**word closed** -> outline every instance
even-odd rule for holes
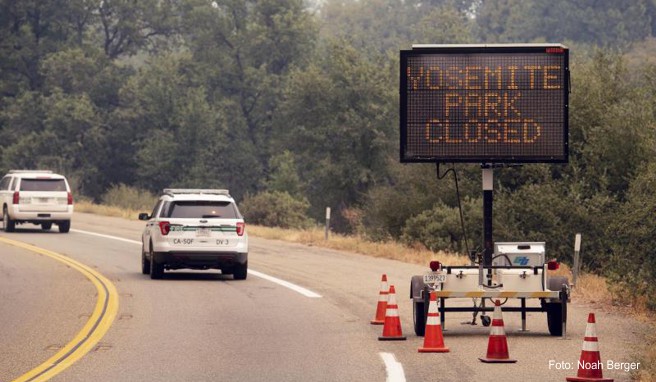
[[[465,45],[415,49],[401,52],[401,161],[409,162],[567,162],[568,74],[568,50],[560,45],[534,46],[471,46]]]

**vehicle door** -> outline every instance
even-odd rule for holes
[[[165,201],[159,200],[155,205],[151,213],[150,218],[146,223],[146,225],[142,234],[142,243],[144,250],[149,251],[150,249],[150,244],[153,232],[153,227],[157,227],[157,218],[159,213],[162,205]]]

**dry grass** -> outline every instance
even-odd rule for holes
[[[640,367],[639,372],[634,376],[636,380],[643,382],[656,382],[656,335],[652,334],[646,340],[648,344],[644,356],[639,357]]]
[[[90,201],[81,200],[75,202],[75,212],[81,212],[92,213],[105,216],[119,217],[132,220],[138,220],[138,214],[146,211],[140,211],[128,209],[112,206],[100,205],[89,202]]]
[[[357,236],[348,236],[331,233],[329,240],[325,241],[325,233],[323,229],[317,228],[301,230],[274,228],[249,225],[248,230],[249,234],[259,237],[297,243],[331,249],[348,251],[376,257],[398,260],[403,262],[426,265],[433,259],[451,265],[465,265],[470,262],[465,256],[443,252],[436,253],[422,248],[413,248],[394,242],[373,242]]]

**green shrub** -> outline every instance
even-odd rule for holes
[[[656,187],[656,162],[644,167],[641,172],[631,184],[627,197],[627,201],[617,213],[614,220],[608,225],[607,235],[613,238],[610,245],[613,253],[610,263],[605,272],[613,283],[613,291],[620,300],[627,301],[627,297],[634,300],[643,300],[649,309],[656,312],[656,196],[653,191]]]
[[[439,201],[433,208],[408,219],[403,229],[402,240],[409,244],[419,242],[431,250],[436,251],[466,252],[465,237],[463,233],[459,210],[457,207],[450,207]],[[466,234],[470,250],[480,246],[482,235],[482,203],[480,199],[472,199],[466,198],[462,204]]]
[[[312,225],[312,220],[307,217],[307,211],[310,205],[306,198],[294,198],[288,192],[266,191],[253,196],[247,195],[241,203],[239,207],[247,222],[259,225],[270,226],[285,228],[306,228]]]
[[[101,199],[103,204],[128,209],[142,211],[150,211],[156,203],[158,197],[150,192],[123,184],[113,185],[113,186],[103,194]]]

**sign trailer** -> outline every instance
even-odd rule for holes
[[[550,334],[565,336],[567,301],[569,297],[569,283],[564,277],[549,277],[546,271],[557,266],[544,260],[544,243],[493,243],[492,235],[493,168],[509,164],[530,163],[568,163],[569,48],[560,44],[497,44],[491,45],[415,45],[412,50],[402,50],[400,60],[400,161],[406,163],[481,163],[483,173],[484,249],[476,267],[444,267],[432,265],[432,274],[412,277],[411,289],[415,310],[415,332],[422,335],[428,304],[428,290],[435,289],[440,300],[440,308],[443,325],[445,311],[492,311],[483,304],[486,298],[520,298],[521,307],[509,307],[504,310],[521,312],[524,330],[527,311],[546,311]],[[445,299],[451,297],[482,298],[481,307],[465,308],[445,308]],[[541,308],[526,307],[525,298],[540,298]],[[530,256],[535,262],[528,264]]]

